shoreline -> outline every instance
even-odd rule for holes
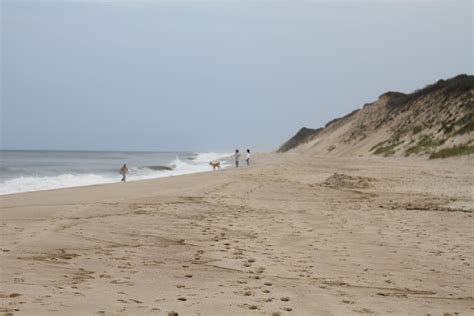
[[[332,158],[346,160],[372,160],[376,161],[380,160],[411,161],[425,162],[429,163],[431,161],[435,162],[463,161],[469,162],[472,159],[468,156],[452,157],[443,159],[429,160],[425,157],[412,157],[408,158],[404,157],[390,157],[390,158],[378,156],[370,156],[364,157],[360,156],[356,157],[340,157],[338,158],[326,156],[311,156],[315,159],[330,159]],[[91,184],[76,186],[71,186],[56,188],[36,190],[37,191],[29,191],[1,194],[0,195],[0,199],[3,197],[7,197],[16,195],[29,194],[41,192],[49,192],[53,191],[83,188],[108,186],[113,185],[124,185],[120,181],[121,176],[117,176],[117,182]],[[222,168],[221,170],[212,170],[211,166],[209,171],[199,171],[175,175],[164,176],[155,178],[132,180],[127,180],[126,184],[134,183],[138,183],[150,181],[157,181],[163,179],[172,178],[217,172],[221,172],[235,169],[232,160],[230,165]],[[285,157],[289,159],[292,157],[301,156],[302,154],[297,152],[281,153],[267,152],[269,153],[260,153],[252,155],[253,163],[251,167],[254,167],[254,160],[257,159],[257,161],[263,157],[269,156],[276,157]],[[239,169],[240,170],[248,167],[244,164],[246,160],[241,160],[241,165]]]
[[[0,194],[0,198],[3,197],[15,195],[42,192],[48,192],[60,190],[75,189],[81,188],[98,187],[113,185],[126,185],[132,183],[138,182],[155,181],[163,179],[179,177],[192,175],[206,173],[214,171],[212,169],[208,171],[200,171],[182,174],[165,176],[154,178],[144,179],[132,180],[128,179],[126,183],[121,183],[119,175],[117,182],[103,183],[91,184],[75,186],[71,186],[56,188],[36,190],[37,191],[29,191],[10,193],[4,194]],[[223,171],[231,167],[227,167],[220,170]]]
[[[33,151],[31,155],[18,155],[16,150],[10,156],[2,157],[2,172],[5,172],[0,183],[0,196],[17,193],[43,191],[66,188],[80,187],[92,185],[109,184],[120,182],[121,176],[117,170],[109,166],[117,164],[118,155],[123,153],[111,152],[99,152],[95,153],[84,151],[82,156],[77,156],[72,152],[63,151],[63,155],[57,156],[51,152],[45,151],[43,156],[39,151]],[[212,170],[208,164],[212,160],[217,159],[221,160],[223,169],[229,166],[228,153],[216,153],[212,152],[200,153],[184,153],[182,157],[175,153],[160,152],[152,153],[156,156],[148,156],[141,152],[133,153],[129,152],[127,157],[121,157],[128,163],[129,171],[127,178],[128,182],[169,177],[204,172]],[[53,160],[50,164],[48,159]]]
[[[252,166],[147,180],[22,193],[0,196],[2,235],[0,240],[1,280],[0,288],[1,312],[28,315],[70,314],[77,313],[105,315],[130,314],[167,314],[173,311],[183,315],[193,314],[262,315],[277,313],[284,315],[375,314],[467,314],[472,312],[472,265],[474,258],[471,248],[474,203],[471,194],[473,160],[432,161],[402,158],[389,159],[316,157],[286,154],[262,154],[255,157]]]

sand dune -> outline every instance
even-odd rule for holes
[[[253,167],[153,180],[0,196],[1,218],[1,269],[0,306],[3,314],[46,315],[56,314],[139,315],[153,314],[164,315],[267,315],[344,315],[373,314],[453,315],[473,313],[472,283],[473,201],[474,161],[468,158],[438,161],[396,158],[323,158],[294,154],[257,156]]]
[[[390,91],[380,95],[376,101],[366,104],[343,117],[331,120],[323,128],[313,129],[303,128],[279,148],[280,152],[294,151],[308,153],[315,155],[324,156],[348,157],[377,155],[382,156],[424,156],[436,158],[474,154],[474,145],[474,76],[464,75],[459,75],[446,80],[440,80],[408,94]]]

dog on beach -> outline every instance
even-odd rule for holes
[[[220,162],[218,161],[213,161],[208,164],[211,165],[213,169],[213,170],[220,169],[221,167]]]

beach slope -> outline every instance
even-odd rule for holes
[[[27,315],[82,314],[92,315],[151,314],[167,315],[173,311],[182,315],[327,315],[385,314],[442,315],[469,314],[473,312],[473,244],[472,193],[474,163],[472,159],[428,160],[416,158],[335,158],[288,154],[267,154],[256,157],[254,165],[250,167],[122,184],[103,185],[1,196],[0,297],[1,312]]]

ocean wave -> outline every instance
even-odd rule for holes
[[[41,175],[35,176],[28,175],[24,176],[19,176],[1,181],[0,184],[0,195],[54,189],[73,187],[120,182],[121,176],[118,172],[114,173],[102,171],[94,171],[91,173],[77,173],[71,172],[45,176]],[[137,167],[133,166],[129,166],[129,173],[127,177],[127,181],[133,181],[151,179],[188,174],[210,171],[209,162],[217,159],[221,159],[230,156],[230,154],[209,153],[197,154],[196,159],[184,161],[177,157],[167,165],[154,165]],[[221,164],[224,168],[230,166],[224,160]]]
[[[149,169],[147,170],[162,171],[169,171],[174,170],[173,166],[168,166],[159,165],[155,166],[147,166],[139,168],[139,169],[144,170]]]
[[[0,195],[24,192],[37,191],[62,188],[69,187],[73,187],[90,185],[108,183],[114,182],[114,179],[95,174],[63,174],[56,176],[26,177],[19,177],[7,180],[0,184]]]
[[[199,153],[194,160],[195,162],[202,163],[208,163],[212,161],[221,160],[225,160],[231,157],[233,155],[230,153],[220,153],[210,152],[208,153]]]

